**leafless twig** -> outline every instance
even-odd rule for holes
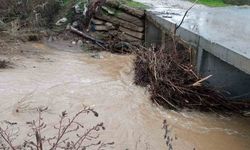
[[[60,119],[58,125],[55,125],[54,128],[57,132],[57,135],[50,137],[46,136],[46,133],[43,133],[47,125],[43,120],[42,113],[49,108],[38,108],[38,120],[34,120],[27,123],[33,132],[27,136],[32,138],[31,139],[23,142],[22,146],[14,146],[12,143],[11,135],[6,132],[10,129],[6,128],[6,131],[0,126],[0,140],[3,139],[7,145],[6,148],[8,149],[16,150],[20,148],[20,147],[38,150],[49,149],[49,150],[66,149],[75,149],[73,150],[85,149],[88,147],[96,147],[96,149],[102,149],[109,145],[113,145],[113,142],[107,143],[101,141],[95,142],[100,137],[98,131],[105,130],[104,123],[99,123],[86,130],[81,119],[83,114],[88,114],[90,113],[97,117],[98,117],[98,113],[91,108],[87,108],[87,107],[75,114],[72,118],[68,117],[67,111],[61,112]],[[92,142],[85,143],[83,142],[88,140]],[[77,138],[71,138],[75,134]]]
[[[178,26],[175,27],[174,34],[176,34],[176,32],[183,23],[186,16],[191,9],[195,6],[198,1],[199,0],[196,0],[192,5],[191,7],[186,10],[184,16],[183,16],[181,21]]]

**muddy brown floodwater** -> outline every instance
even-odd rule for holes
[[[20,135],[23,139],[27,138],[25,133],[26,127],[25,122],[37,118],[36,107],[46,106],[50,109],[44,114],[49,126],[58,119],[58,114],[66,109],[70,113],[74,113],[80,110],[85,106],[90,106],[100,113],[98,120],[94,119],[88,119],[87,123],[94,123],[98,121],[103,121],[105,125],[106,129],[101,136],[102,140],[115,142],[114,149],[121,150],[129,149],[130,150],[168,150],[163,137],[162,123],[165,118],[170,126],[171,136],[175,138],[172,143],[174,150],[216,150],[250,150],[250,119],[237,116],[227,117],[219,116],[215,114],[208,114],[197,112],[190,112],[186,111],[178,112],[163,109],[152,104],[146,89],[138,87],[133,84],[133,69],[132,62],[133,56],[127,55],[117,55],[104,52],[99,53],[100,59],[91,57],[91,53],[84,52],[73,47],[69,47],[67,42],[61,42],[49,44],[41,43],[26,43],[21,46],[22,53],[12,55],[10,59],[15,63],[14,68],[0,70],[0,121],[7,120],[18,123],[21,129]]]

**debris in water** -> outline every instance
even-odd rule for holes
[[[183,45],[179,43],[177,43],[176,49],[174,45],[176,41],[171,40],[166,44],[168,44],[166,50],[164,50],[157,48],[146,49],[137,51],[137,56],[135,60],[135,76],[134,81],[137,85],[144,86],[144,87],[148,86],[151,94],[151,99],[156,103],[175,110],[186,108],[193,109],[197,109],[203,111],[226,111],[241,112],[245,105],[236,105],[226,100],[222,93],[217,90],[207,86],[205,83],[210,76],[203,78],[196,74],[193,66],[191,60],[190,50]]]
[[[0,60],[0,69],[4,69],[10,67],[10,64],[12,64],[8,61],[4,60]]]

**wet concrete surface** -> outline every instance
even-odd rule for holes
[[[27,128],[26,121],[30,121],[37,118],[36,107],[48,107],[48,111],[44,112],[44,117],[49,126],[53,126],[58,119],[58,115],[66,109],[72,115],[87,106],[93,107],[100,115],[98,118],[85,118],[85,122],[92,124],[103,121],[107,129],[102,133],[100,138],[104,141],[115,141],[114,149],[125,150],[125,149],[134,150],[168,150],[163,137],[162,123],[165,118],[169,125],[171,137],[174,139],[172,143],[174,150],[193,150],[194,148],[198,150],[227,150],[229,149],[246,150],[250,149],[250,119],[238,116],[224,117],[220,115],[186,111],[176,112],[153,105],[149,99],[149,95],[146,89],[133,85],[133,66],[132,64],[133,56],[129,55],[119,55],[103,52],[97,53],[103,57],[97,58],[92,58],[95,53],[83,52],[82,50],[67,46],[69,42],[57,42],[49,44],[41,43],[30,43],[22,44],[18,49],[22,53],[12,55],[10,58],[15,64],[14,68],[0,70],[0,121],[7,120],[13,122],[17,122],[20,129],[20,140],[28,138],[26,134]],[[44,134],[51,133],[51,129],[47,129]]]
[[[183,27],[202,36],[203,37],[215,43],[218,43],[225,47],[230,49],[239,54],[249,59],[250,57],[250,44],[249,46],[250,38],[250,6],[238,6],[216,7],[207,7],[203,5],[196,4],[188,13],[182,26]],[[148,10],[157,13],[163,18],[168,13],[178,13],[175,15],[169,15],[165,19],[169,20],[178,24],[180,23],[185,12],[192,4],[191,2],[182,0],[135,0],[147,4],[153,8]]]

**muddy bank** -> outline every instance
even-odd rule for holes
[[[99,112],[100,117],[95,119],[87,118],[86,121],[90,124],[95,124],[96,122],[103,121],[107,130],[100,135],[102,140],[115,142],[114,149],[139,149],[143,150],[148,149],[167,149],[163,136],[162,123],[165,118],[168,122],[171,132],[171,136],[174,137],[173,148],[177,150],[189,149],[192,150],[193,148],[205,150],[216,149],[224,150],[231,149],[246,150],[250,148],[250,122],[249,118],[241,118],[240,116],[224,117],[210,113],[189,112],[184,110],[181,112],[176,112],[162,109],[153,105],[149,99],[149,95],[146,89],[138,87],[133,84],[133,68],[132,64],[133,56],[129,55],[117,55],[104,52],[98,53],[101,57],[92,57],[94,53],[87,53],[71,45],[71,42],[64,42],[44,43],[31,43],[21,44],[18,48],[19,53],[13,53],[10,60],[15,60],[15,67],[10,69],[0,70],[0,115],[1,121],[8,120],[13,122],[17,122],[21,129],[20,138],[23,139],[28,138],[24,133],[27,131],[26,122],[37,118],[36,107],[41,106],[48,106],[48,111],[44,114],[49,126],[52,126],[58,118],[58,114],[66,109],[70,115],[80,110],[85,106],[92,106]],[[18,107],[19,112],[15,112]]]

